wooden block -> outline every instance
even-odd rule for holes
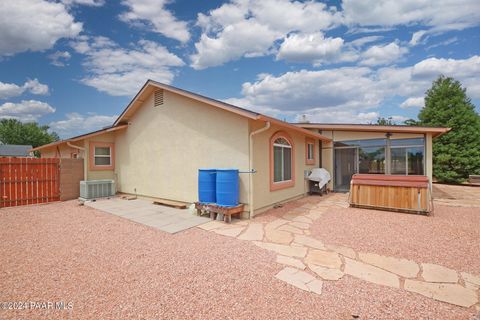
[[[187,205],[181,202],[174,201],[170,200],[155,200],[157,201],[153,201],[153,204],[159,205],[163,205],[176,208],[179,209],[186,209],[187,207]]]

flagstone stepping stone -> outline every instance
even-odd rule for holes
[[[313,221],[305,216],[299,216],[295,218],[294,217],[293,221],[298,222],[311,224]]]
[[[306,284],[308,288],[310,291],[319,295],[322,293],[323,282],[321,280],[317,279],[314,280]]]
[[[348,257],[352,259],[356,259],[356,255],[355,251],[351,248],[346,247],[342,246],[334,245],[327,245],[326,248],[330,250],[334,251],[344,256]]]
[[[312,264],[309,264],[308,267],[319,276],[323,279],[326,280],[334,281],[338,280],[342,278],[344,274],[343,272],[337,269],[335,269],[327,268]]]
[[[309,251],[307,256],[304,261],[308,264],[312,264],[321,266],[329,268],[335,268],[340,269],[342,262],[338,254],[334,252],[322,250],[315,250],[313,249]]]
[[[276,262],[282,264],[294,267],[301,270],[304,270],[306,267],[301,261],[295,258],[290,257],[281,255],[277,255],[276,260]]]
[[[218,234],[230,237],[236,237],[246,228],[242,227],[239,227],[235,228],[219,229],[215,229],[212,231]]]
[[[363,261],[367,263],[378,267],[394,273],[406,278],[416,278],[418,273],[420,269],[418,265],[414,262],[409,260],[383,256],[371,253],[359,253],[359,258]]]
[[[325,247],[322,241],[316,239],[308,236],[302,235],[295,235],[295,242],[312,248],[323,250],[325,250]]]
[[[428,282],[447,283],[458,283],[458,275],[456,271],[439,265],[426,263],[422,263],[422,276],[424,280]]]
[[[392,273],[371,265],[361,262],[347,258],[345,258],[345,266],[344,273],[366,281],[382,285],[396,288],[400,288],[400,282],[398,276]]]
[[[290,246],[286,245],[272,243],[255,241],[253,243],[258,246],[265,249],[279,253],[277,254],[293,257],[297,257],[304,258],[307,252],[307,248],[303,247]]]
[[[321,211],[317,209],[313,209],[304,217],[307,217],[313,220],[317,220],[317,219],[321,218],[325,211]]]
[[[214,229],[221,228],[225,226],[225,224],[219,221],[209,221],[209,222],[199,225],[198,227],[204,230],[209,231]]]
[[[297,228],[304,229],[308,229],[310,228],[310,224],[302,222],[291,222],[289,223],[292,227],[293,226]]]
[[[462,277],[466,283],[469,283],[475,285],[476,287],[480,287],[480,276],[477,276],[469,273],[463,272],[461,272]]]
[[[282,244],[290,244],[293,240],[293,235],[290,233],[285,231],[273,230],[267,230],[265,233],[265,238],[271,242]]]
[[[301,208],[311,209],[315,207],[317,205],[313,203],[307,203],[303,205],[302,204]]]
[[[303,271],[289,267],[286,267],[274,276],[278,279],[296,287],[305,291],[313,292],[317,294],[321,294],[322,290],[322,282],[311,275]]]
[[[289,232],[291,233],[296,234],[303,234],[303,230],[292,226],[290,225],[282,225],[276,230]]]
[[[405,290],[417,293],[433,299],[468,308],[472,306],[478,302],[478,298],[477,294],[474,290],[468,289],[458,284],[442,283],[432,283],[414,280],[406,279],[404,286]]]
[[[277,219],[275,220],[270,222],[265,225],[265,230],[273,230],[291,221],[283,219]]]
[[[264,234],[263,225],[259,223],[251,223],[247,228],[244,233],[239,236],[238,239],[242,240],[246,240],[253,241],[257,240],[259,241],[263,239]]]
[[[303,213],[292,211],[290,211],[288,212],[282,216],[283,219],[292,220],[298,217],[303,215]]]

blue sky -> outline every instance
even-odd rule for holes
[[[298,121],[303,115],[312,122],[335,122],[364,123],[375,122],[378,116],[391,117],[399,123],[409,118],[415,118],[423,104],[424,93],[439,74],[451,76],[461,81],[478,109],[480,98],[480,2],[476,0],[401,1],[391,0],[299,1],[277,0],[200,1],[134,0],[114,1],[102,0],[19,0],[1,2],[0,7],[0,118],[13,118],[47,124],[64,138],[110,125],[148,78],[169,84],[290,121]]]

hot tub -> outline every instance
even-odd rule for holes
[[[426,214],[430,213],[432,209],[431,202],[431,195],[428,177],[424,176],[379,175],[363,174],[356,174],[352,177],[350,189],[350,205],[354,207],[364,207],[378,209],[416,213]]]

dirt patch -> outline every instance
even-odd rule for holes
[[[425,216],[375,210],[351,208],[341,209],[330,209],[322,218],[315,222],[311,230],[313,235],[327,243],[348,246],[357,251],[377,253],[383,255],[400,257],[422,262],[428,262],[443,265],[457,270],[471,272],[475,274],[480,274],[480,260],[477,255],[480,250],[480,208],[465,208],[436,205],[434,216]]]
[[[0,310],[0,319],[50,319],[63,318],[86,319],[117,319],[121,318],[168,319],[350,319],[352,314],[371,319],[439,318],[446,319],[470,319],[474,312],[395,289],[369,284],[347,276],[335,283],[325,282],[322,295],[307,293],[277,280],[273,277],[283,267],[275,262],[275,255],[244,241],[229,238],[196,228],[172,235],[90,208],[77,206],[75,201],[45,205],[4,209],[0,210],[0,301],[70,301],[74,303],[72,311],[32,310]]]

